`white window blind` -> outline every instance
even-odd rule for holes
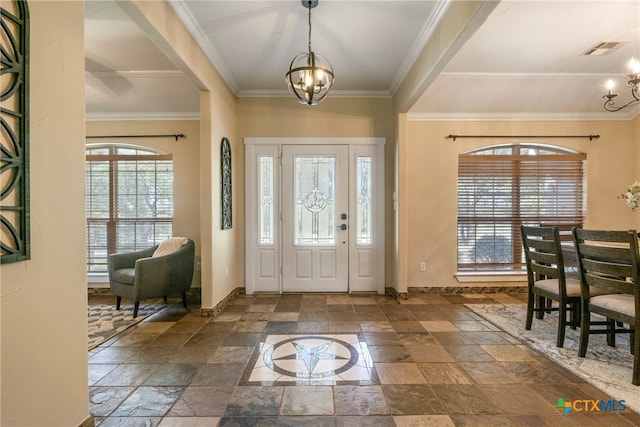
[[[86,153],[86,203],[87,225],[87,272],[107,272],[107,256],[112,253],[138,250],[149,247],[172,235],[173,209],[173,164],[171,155],[158,153],[152,151],[129,146],[110,145],[88,146]]]
[[[586,155],[555,147],[518,144],[487,148],[459,156],[458,181],[458,270],[511,270],[523,268],[524,264],[519,228],[521,224],[529,225],[552,224],[563,225],[584,223],[584,195],[585,163]]]

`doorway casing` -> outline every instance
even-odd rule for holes
[[[316,138],[277,137],[273,138],[245,138],[245,170],[246,174],[245,193],[245,274],[247,295],[259,292],[277,293],[288,292],[283,287],[283,263],[292,261],[283,259],[283,236],[292,234],[283,232],[283,205],[291,206],[291,203],[283,203],[282,162],[283,146],[305,146],[306,151],[313,146],[319,147],[336,145],[345,146],[348,150],[348,186],[349,190],[348,225],[348,282],[345,288],[348,292],[375,292],[383,295],[385,290],[384,281],[384,235],[384,152],[385,138],[372,137],[350,138]],[[363,201],[355,192],[357,180],[356,164],[362,164],[363,159],[370,163],[371,187],[368,194],[371,198],[370,231],[369,240],[356,233],[355,218],[358,213],[357,204]],[[272,189],[267,194],[263,192],[265,186]],[[317,288],[311,291],[322,292]]]

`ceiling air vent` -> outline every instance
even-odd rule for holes
[[[600,56],[608,54],[612,51],[620,47],[623,42],[612,41],[608,42],[601,42],[592,47],[582,54],[584,56]]]

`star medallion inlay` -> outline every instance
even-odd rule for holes
[[[341,334],[335,335],[268,335],[262,345],[260,352],[252,363],[253,367],[247,378],[248,384],[257,381],[275,383],[312,383],[333,384],[356,381],[370,383],[378,381],[373,366],[372,360],[365,343],[355,334]]]
[[[273,360],[279,360],[296,359],[303,360],[309,373],[313,373],[317,365],[319,360],[349,360],[345,358],[325,351],[332,345],[332,341],[327,343],[313,347],[309,347],[300,343],[292,342],[292,343],[296,350],[296,354],[292,354],[275,359]]]

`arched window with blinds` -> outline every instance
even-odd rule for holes
[[[534,144],[513,144],[488,147],[459,155],[458,176],[458,192],[457,251],[459,271],[510,271],[524,269],[524,262],[520,232],[520,224],[531,225],[550,224],[563,225],[582,224],[584,220],[586,160],[585,154],[559,147]]]

